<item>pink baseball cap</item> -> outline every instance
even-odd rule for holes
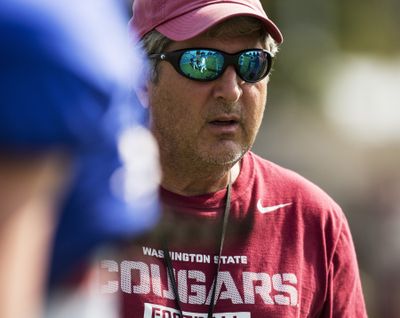
[[[131,27],[135,30],[140,39],[149,32],[155,29],[165,36],[175,41],[183,41],[195,37],[207,29],[217,24],[222,21],[235,16],[249,16],[257,18],[263,22],[268,33],[280,44],[283,40],[282,34],[279,29],[267,16],[259,0],[230,0],[226,1],[218,0],[134,0],[132,8],[133,15],[129,23]]]

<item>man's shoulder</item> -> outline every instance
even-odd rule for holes
[[[333,211],[337,214],[341,215],[341,209],[338,205],[327,193],[314,183],[293,170],[283,167],[275,163],[261,157],[253,153],[249,153],[250,158],[253,162],[255,173],[255,181],[264,186],[271,196],[282,197],[307,207],[310,210],[319,210],[323,209]]]
[[[281,166],[281,165],[264,158],[252,152],[249,152],[248,160],[252,161],[252,164],[256,172],[256,176],[267,178],[269,182],[280,183],[287,185],[285,186],[292,185],[297,186],[301,185],[307,187],[316,187],[319,189],[316,185],[297,172],[288,168]]]

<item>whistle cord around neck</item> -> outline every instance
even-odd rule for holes
[[[220,238],[218,246],[218,261],[216,264],[216,268],[213,281],[211,297],[208,314],[208,318],[212,318],[216,301],[216,292],[218,281],[218,277],[220,269],[222,252],[223,250],[224,241],[227,227],[230,210],[231,196],[231,177],[229,174],[229,180],[227,188],[226,197],[221,229]],[[175,298],[176,308],[179,312],[181,317],[184,317],[183,312],[180,305],[181,303],[179,295],[178,288],[173,269],[172,264],[171,258],[167,247],[164,247],[164,261],[167,271],[168,276],[170,280]]]

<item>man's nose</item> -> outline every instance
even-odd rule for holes
[[[213,95],[214,93],[214,98],[219,99],[223,99],[229,102],[237,102],[243,94],[243,91],[241,86],[244,82],[237,74],[233,66],[228,66],[224,73],[219,78],[214,81],[214,88]]]

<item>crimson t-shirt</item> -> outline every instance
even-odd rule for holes
[[[292,171],[280,167],[249,152],[241,161],[241,171],[232,188],[230,213],[216,289],[214,317],[235,317],[239,318],[262,317],[367,317],[365,307],[354,248],[347,221],[339,206],[319,188]],[[180,317],[176,304],[173,289],[166,270],[163,247],[167,247],[171,258],[181,307],[185,317],[207,317],[216,271],[222,214],[226,203],[226,190],[199,196],[186,197],[161,189],[161,197],[166,209],[163,221],[151,236],[138,241],[130,247],[124,259],[120,261],[104,260],[102,264],[103,270],[119,271],[120,281],[109,282],[103,289],[109,292],[121,292],[123,317]]]

